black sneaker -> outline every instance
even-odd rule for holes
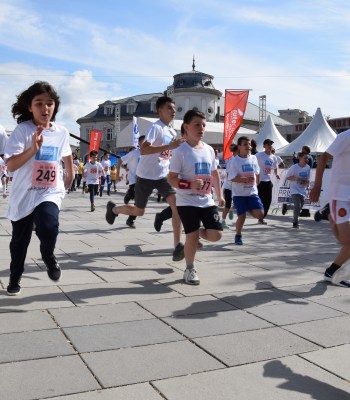
[[[309,217],[311,216],[310,211],[309,209],[302,209],[300,213],[300,217]]]
[[[154,223],[154,227],[157,232],[160,232],[163,222],[160,216],[160,213],[156,213]]]
[[[175,248],[173,252],[173,255],[172,260],[175,261],[180,261],[184,259],[184,247],[183,243],[179,242]]]
[[[243,245],[242,236],[243,235],[237,234],[235,236],[235,244],[238,245]]]
[[[134,228],[135,229],[136,227],[134,221],[132,220],[127,219],[126,222],[126,226],[127,224],[130,228]]]
[[[20,283],[20,278],[19,280],[15,280],[10,278],[9,284],[7,287],[7,294],[10,296],[15,296],[20,294],[21,290]]]
[[[48,276],[51,280],[56,282],[59,281],[62,275],[61,269],[55,256],[54,255],[49,259],[45,260],[43,259],[45,266],[46,264],[47,272]]]
[[[338,283],[333,283],[332,280],[332,275],[327,272],[325,272],[324,276],[324,280],[333,284],[334,285],[342,287],[350,288],[350,281],[343,280]]]
[[[327,220],[328,222],[328,217],[330,213],[330,207],[329,203],[326,203],[323,207],[314,214],[314,219],[316,222],[320,222],[322,220]]]
[[[114,203],[110,201],[107,204],[106,216],[105,217],[107,222],[112,225],[113,224],[115,219],[117,216],[118,215],[113,212],[113,208],[115,207],[115,203]]]
[[[299,229],[299,224],[297,223],[293,223],[293,228]]]
[[[285,203],[283,203],[282,208],[282,215],[285,215],[287,212],[287,204]]]

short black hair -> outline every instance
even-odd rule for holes
[[[243,141],[250,141],[250,139],[246,136],[242,136],[238,138],[237,145],[241,145]]]
[[[159,108],[163,107],[167,102],[174,103],[174,100],[171,98],[167,96],[162,96],[158,98],[156,102],[156,109],[158,113]]]
[[[96,155],[97,157],[98,152],[95,150],[91,150],[93,151],[90,151],[89,155],[91,156],[95,156]]]
[[[206,117],[204,113],[200,111],[191,109],[186,112],[183,118],[183,123],[185,124],[189,124],[192,120],[194,117],[198,117],[204,119],[206,119]]]
[[[43,81],[36,81],[36,82],[17,96],[17,101],[13,104],[11,109],[13,117],[16,119],[18,124],[22,122],[32,120],[34,115],[29,111],[33,98],[41,94],[46,93],[54,100],[55,106],[51,121],[54,121],[59,108],[60,103],[60,99],[54,87],[47,82]]]

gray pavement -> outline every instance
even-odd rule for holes
[[[96,212],[90,213],[88,196],[78,191],[66,196],[60,216],[60,232],[56,253],[63,271],[62,280],[56,284],[48,279],[40,254],[38,241],[34,233],[28,252],[20,297],[6,296],[10,260],[8,247],[11,236],[11,223],[0,217],[0,398],[22,400],[46,399],[75,400],[134,400],[214,400],[298,399],[337,400],[350,399],[350,290],[329,285],[322,280],[324,270],[334,258],[338,248],[326,221],[316,224],[312,218],[301,219],[301,230],[292,229],[291,212],[284,216],[278,212],[269,216],[267,226],[257,225],[254,219],[248,219],[243,234],[244,246],[233,245],[234,228],[224,231],[223,239],[217,243],[205,243],[204,249],[197,253],[196,265],[202,284],[196,287],[184,285],[182,281],[184,262],[172,262],[173,241],[170,221],[165,222],[160,233],[155,232],[153,226],[154,213],[166,206],[151,199],[145,216],[136,220],[136,230],[125,226],[126,216],[119,216],[112,227],[105,222],[105,204],[111,199],[121,204],[124,188],[119,188],[119,193],[96,199]],[[0,199],[0,216],[4,215],[7,200]]]

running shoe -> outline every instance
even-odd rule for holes
[[[59,281],[62,275],[61,269],[55,256],[54,255],[47,259],[48,260],[43,259],[45,266],[46,264],[47,272],[48,276],[51,280],[56,282]]]
[[[154,227],[157,232],[160,232],[163,222],[162,217],[161,219],[160,213],[156,213],[154,223]]]
[[[20,279],[14,279],[10,277],[9,285],[7,287],[7,294],[10,296],[15,296],[19,294],[20,294],[21,290],[20,283]]]
[[[221,223],[222,229],[229,229],[229,228],[225,220],[222,220]]]
[[[243,235],[240,235],[236,234],[235,237],[235,244],[238,245],[243,245],[242,236]]]
[[[184,247],[183,243],[179,242],[176,246],[173,252],[173,255],[172,260],[175,261],[182,261],[180,260],[184,259]]]
[[[322,220],[327,220],[328,222],[328,217],[330,213],[330,207],[329,203],[326,203],[323,207],[314,214],[314,219],[317,223],[318,222]]]
[[[287,211],[288,208],[286,203],[283,203],[282,208],[282,215],[284,215],[288,212]]]
[[[190,269],[186,268],[186,269],[184,272],[183,278],[185,283],[191,285],[199,285],[200,283],[200,281],[197,272],[194,268]]]
[[[118,215],[113,212],[113,208],[115,207],[115,203],[114,203],[111,201],[110,200],[107,204],[106,209],[106,213],[105,217],[107,222],[112,225],[113,224],[115,219]]]
[[[127,219],[126,222],[126,226],[127,224],[130,228],[134,228],[135,229],[136,227],[134,221],[132,220]]]
[[[232,220],[233,220],[234,216],[234,214],[233,210],[230,210],[229,213],[229,219]]]
[[[347,264],[343,264],[333,275],[331,279],[331,282],[336,285],[343,281],[348,281],[350,278],[350,263],[345,263]]]
[[[326,272],[324,275],[324,280],[333,284],[337,286],[343,287],[350,288],[350,281],[346,280],[343,280],[337,283],[333,282],[332,278],[333,276]]]

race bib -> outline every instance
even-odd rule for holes
[[[59,163],[55,162],[35,161],[33,166],[32,183],[32,187],[54,188],[58,187],[57,186],[58,164]]]
[[[169,160],[171,158],[172,152],[171,150],[164,150],[166,151],[161,152],[159,156],[161,159],[165,160]]]
[[[192,192],[195,194],[206,195],[211,193],[212,187],[212,181],[213,179],[211,175],[196,175],[196,179],[201,179],[203,180],[203,184],[201,188],[197,189],[192,189]]]

